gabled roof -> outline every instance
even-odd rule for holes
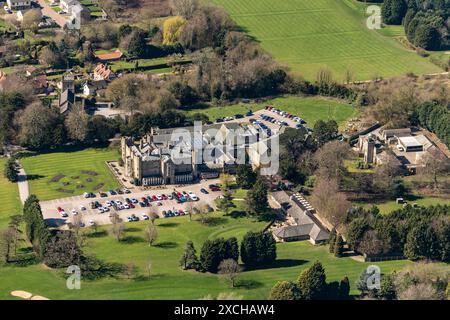
[[[105,80],[99,80],[97,81],[89,81],[85,83],[85,87],[86,86],[91,90],[98,90],[105,89],[107,86],[107,84]]]

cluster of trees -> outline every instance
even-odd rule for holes
[[[406,267],[401,270],[395,271],[389,274],[382,274],[379,289],[374,286],[368,287],[368,283],[372,282],[368,278],[373,274],[367,269],[363,271],[356,283],[356,287],[361,293],[361,299],[397,300],[444,300],[449,299],[449,276],[433,263],[415,263],[414,265]]]
[[[427,102],[422,104],[417,108],[416,113],[419,124],[437,135],[441,141],[450,147],[450,112],[448,107],[442,105],[435,102]]]
[[[4,229],[0,229],[0,256],[1,262],[9,263],[17,259],[17,251],[20,242],[24,241],[20,227],[22,220],[22,215],[14,215],[10,217],[9,225]]]
[[[388,215],[380,215],[379,210],[375,207],[369,210],[365,210],[361,208],[349,210],[345,223],[346,225],[346,238],[348,246],[355,251],[371,256],[384,256],[382,255],[404,256],[411,260],[426,259],[442,261],[446,262],[450,261],[450,233],[449,206],[435,206],[420,208],[414,208],[409,205],[402,209],[395,211]]]
[[[51,236],[50,232],[45,223],[42,213],[38,198],[34,195],[30,195],[24,204],[23,209],[23,220],[26,226],[26,235],[32,245],[34,250],[38,256],[42,259],[45,257],[48,242]]]
[[[450,16],[450,2],[447,0],[440,1],[414,0],[385,0],[382,7],[382,13],[383,21],[388,24],[394,24],[399,25],[403,23],[408,40],[414,45],[427,50],[438,50],[447,47],[450,43],[449,33],[450,27],[447,20]]]
[[[239,251],[239,245],[237,240],[234,236],[228,239],[220,238],[212,240],[207,240],[203,243],[199,258],[192,242],[188,240],[183,254],[180,259],[180,266],[184,269],[193,269],[204,272],[221,273],[225,273],[226,268],[229,272],[232,268],[236,274],[239,270],[236,266],[240,255],[243,263],[250,268],[258,266],[267,265],[276,260],[276,245],[275,241],[270,233],[262,232],[248,232],[244,237]],[[234,266],[230,266],[233,264],[230,260],[234,261]]]
[[[296,283],[285,281],[278,282],[272,289],[269,296],[269,300],[349,300],[350,286],[349,278],[345,277],[339,282],[335,281],[327,284],[325,271],[322,265],[318,260],[312,266],[301,273]]]

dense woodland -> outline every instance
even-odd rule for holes
[[[415,46],[428,50],[444,50],[450,46],[450,40],[449,36],[450,28],[450,0],[384,0],[382,7],[382,14],[383,22],[387,24],[399,25],[403,25],[408,39]],[[370,1],[373,2],[382,2],[380,1]]]

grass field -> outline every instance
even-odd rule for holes
[[[240,241],[247,230],[258,230],[264,227],[265,223],[246,218],[229,218],[216,213],[214,225],[205,226],[196,221],[190,222],[188,217],[156,220],[159,237],[155,245],[151,247],[142,240],[143,228],[150,222],[140,222],[127,225],[126,241],[119,243],[106,233],[89,239],[86,251],[106,261],[124,263],[134,263],[138,269],[138,278],[129,280],[122,276],[118,278],[108,278],[92,281],[82,281],[80,290],[67,290],[62,271],[47,270],[39,264],[25,267],[0,267],[0,276],[2,283],[0,290],[0,299],[10,298],[9,291],[17,289],[25,290],[54,299],[198,299],[210,294],[214,297],[223,292],[233,292],[248,299],[266,299],[271,287],[278,281],[283,279],[295,281],[301,272],[317,260],[322,262],[326,270],[328,280],[338,280],[347,275],[350,279],[352,292],[356,294],[355,281],[368,264],[357,262],[349,258],[336,258],[328,253],[328,246],[314,246],[307,242],[282,243],[277,245],[277,262],[265,268],[243,272],[239,277],[238,287],[233,289],[218,275],[206,274],[189,271],[182,271],[177,265],[187,239],[192,240],[198,252],[204,240],[210,238],[236,236]],[[395,269],[399,269],[411,262],[405,261],[377,262],[383,273],[388,273]],[[151,262],[150,278],[148,276],[147,266]]]
[[[369,30],[366,26],[365,5],[352,0],[287,0],[281,1],[259,0],[211,0],[217,4],[223,6],[230,14],[237,24],[260,42],[263,48],[273,55],[278,61],[291,67],[293,72],[302,75],[307,79],[314,80],[318,70],[325,67],[331,70],[337,80],[343,80],[347,69],[352,72],[355,80],[367,80],[379,76],[386,77],[405,74],[411,72],[418,74],[442,72],[440,68],[413,52],[406,50],[393,36],[402,34],[398,30],[388,29],[381,31]]]
[[[6,158],[0,158],[0,221],[0,229],[4,227],[8,224],[10,216],[17,214],[21,214],[21,206],[17,184],[14,184],[10,182],[4,177],[3,172],[6,161]]]
[[[37,155],[20,159],[23,165],[27,174],[30,178],[29,184],[31,194],[36,194],[40,200],[47,200],[78,195],[86,191],[96,191],[107,190],[119,187],[118,183],[106,166],[105,161],[110,160],[117,160],[119,156],[118,152],[105,149],[94,149],[92,148],[79,151],[61,151]]]
[[[213,107],[205,109],[194,109],[189,111],[188,116],[198,112],[204,113],[212,120],[222,117],[231,116],[237,114],[244,114],[249,110],[256,111],[263,108],[267,105],[272,105],[287,112],[301,117],[307,121],[308,125],[312,127],[317,120],[321,119],[323,120],[332,119],[336,120],[339,124],[343,124],[348,119],[357,115],[357,110],[350,105],[332,100],[319,97],[304,97],[289,96],[272,99],[261,103],[238,104],[220,107]]]

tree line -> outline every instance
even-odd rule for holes
[[[345,221],[346,239],[349,248],[370,257],[385,256],[403,256],[412,260],[419,260],[423,259],[446,262],[450,262],[450,235],[449,206],[443,205],[415,208],[408,205],[402,209],[394,211],[388,215],[381,215],[376,207],[368,210],[362,208],[350,209]]]
[[[229,266],[232,262],[226,260],[233,260],[236,265],[238,264],[239,256],[246,268],[254,268],[269,265],[275,261],[276,257],[276,242],[270,233],[261,231],[257,232],[250,231],[244,237],[239,247],[238,240],[234,237],[228,239],[220,238],[212,240],[206,240],[203,244],[198,257],[192,241],[188,241],[183,254],[180,259],[180,266],[184,269],[194,269],[198,271],[215,273],[220,272],[224,272],[222,264],[225,260]]]
[[[450,0],[438,0],[434,1],[426,0],[384,0],[382,7],[382,15],[383,21],[387,24],[391,24],[398,25],[403,24],[408,40],[414,45],[427,50],[438,50],[447,48],[450,44],[448,19],[450,16]]]

